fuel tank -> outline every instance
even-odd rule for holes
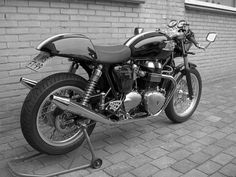
[[[51,56],[59,56],[71,58],[79,58],[85,60],[93,60],[97,59],[97,56],[93,45],[90,39],[83,35],[77,34],[60,34],[51,37],[47,39],[40,43],[36,49],[41,51],[45,51],[51,54]]]
[[[130,47],[131,51],[132,57],[148,57],[152,56],[156,59],[157,59],[161,60],[166,59],[171,55],[174,50],[174,43],[171,39],[170,37],[169,37],[165,34],[158,31],[152,31],[148,32],[145,32],[134,36],[127,40],[124,45]]]

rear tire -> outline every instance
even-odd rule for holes
[[[177,87],[175,92],[173,96],[165,110],[165,112],[167,116],[172,122],[177,123],[181,123],[187,121],[192,115],[196,109],[199,103],[201,95],[202,89],[202,84],[201,77],[198,71],[194,68],[190,68],[190,72],[191,76],[193,91],[193,98],[192,100],[188,100],[187,94],[188,96],[188,89],[185,75],[181,74],[177,79]],[[178,109],[178,107],[176,105],[178,101],[179,97],[184,98],[186,103],[186,101],[190,101],[190,103],[189,108],[187,105],[186,109],[180,110],[182,109]],[[183,85],[183,89],[182,87]]]
[[[20,121],[23,134],[28,143],[35,149],[40,152],[53,155],[63,154],[73,150],[78,147],[82,144],[85,138],[81,130],[72,123],[69,124],[74,128],[73,132],[66,123],[65,127],[61,126],[60,122],[63,122],[59,114],[65,112],[62,110],[58,111],[59,113],[57,113],[59,118],[55,118],[55,110],[51,111],[53,108],[57,109],[47,99],[57,90],[63,93],[63,89],[64,87],[67,94],[66,88],[71,88],[78,89],[82,93],[85,89],[87,82],[86,80],[79,76],[71,73],[57,73],[47,77],[41,81],[30,91],[25,100],[22,107]],[[58,131],[58,135],[62,134],[63,139],[64,137],[63,131],[66,126],[65,130],[76,134],[71,137],[68,137],[68,142],[65,140],[53,140],[47,139],[47,130],[44,137],[41,131],[47,128],[47,125],[51,130],[51,127]],[[95,122],[89,120],[92,125],[87,127],[87,131],[90,136],[95,126]],[[45,123],[45,127],[41,126],[41,122]],[[62,127],[60,132],[56,127]],[[73,90],[69,92],[75,93]],[[43,106],[45,102],[46,108]],[[45,108],[47,112],[43,112]],[[65,122],[69,120],[66,118]],[[78,118],[80,121],[80,117],[75,117]],[[55,131],[52,135],[54,136]]]

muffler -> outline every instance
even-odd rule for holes
[[[53,103],[61,109],[64,110],[66,110],[73,113],[89,119],[106,124],[113,124],[113,122],[112,121],[107,119],[104,115],[97,113],[79,104],[74,102],[67,98],[57,96],[53,95],[50,98],[52,102]]]
[[[20,82],[25,86],[30,89],[32,89],[37,83],[37,81],[32,80],[25,78],[21,77],[23,78],[20,78]]]

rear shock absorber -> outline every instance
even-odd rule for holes
[[[102,65],[98,65],[98,66],[95,70],[91,77],[90,78],[89,82],[86,89],[84,99],[83,97],[82,105],[85,106],[86,106],[88,102],[90,97],[93,92],[96,85],[96,84],[101,76],[102,74],[102,70],[103,66]]]

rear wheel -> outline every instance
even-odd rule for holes
[[[77,100],[82,98],[84,93],[85,87],[87,85],[87,81],[80,77],[74,74],[68,73],[59,73],[50,76],[44,79],[37,84],[30,92],[27,96],[23,105],[21,113],[21,126],[23,134],[28,143],[34,148],[39,151],[43,153],[50,154],[63,154],[68,152],[76,148],[81,145],[85,138],[83,135],[81,127],[76,125],[76,121],[79,121],[88,125],[87,131],[90,136],[96,124],[92,121],[78,116],[69,112],[59,109],[56,105],[51,102],[50,97],[52,95],[56,95],[66,97]]]
[[[191,100],[189,99],[188,92],[188,88],[186,79],[185,75],[180,75],[177,79],[177,87],[174,94],[167,107],[165,110],[167,117],[172,121],[176,123],[180,123],[188,120],[194,112],[196,109],[199,103],[201,95],[202,88],[202,84],[201,77],[199,73],[195,68],[191,68],[190,71],[191,78],[193,91],[193,99]]]

